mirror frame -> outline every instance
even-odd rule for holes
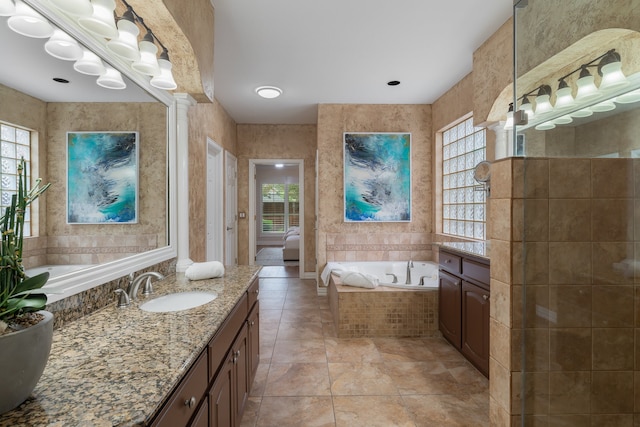
[[[23,0],[50,21],[126,76],[149,94],[167,107],[167,172],[168,196],[166,202],[168,220],[167,245],[163,247],[117,260],[94,266],[50,279],[46,286],[48,300],[48,304],[55,302],[89,289],[102,285],[131,273],[165,261],[177,257],[177,220],[176,185],[177,173],[176,169],[177,143],[177,109],[175,97],[171,93],[152,87],[146,78],[131,71],[129,64],[111,53],[106,47],[106,40],[100,40],[90,35],[76,25],[72,19],[46,4],[44,0]]]

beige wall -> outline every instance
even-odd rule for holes
[[[314,220],[315,212],[315,163],[317,134],[315,125],[238,125],[237,129],[238,187],[238,211],[249,213],[249,207],[249,172],[249,159],[304,159],[304,206],[305,212],[304,225],[305,229],[304,252],[305,261],[304,272],[313,272],[316,268],[315,261],[316,257],[315,250]],[[240,219],[238,225],[238,260],[240,264],[248,264],[249,223],[248,219]]]
[[[319,225],[318,263],[321,270],[328,261],[365,260],[432,260],[430,240],[433,208],[432,203],[433,178],[432,163],[432,126],[430,105],[376,105],[324,104],[319,106],[318,119],[318,135]],[[344,223],[343,180],[343,132],[411,132],[412,218],[410,223]]]
[[[206,168],[207,164],[207,137],[235,156],[237,151],[236,124],[218,102],[214,101],[213,103],[199,103],[189,109],[189,235],[190,259],[196,262],[202,262],[206,260],[206,205],[207,173]],[[222,199],[219,203],[225,203]]]

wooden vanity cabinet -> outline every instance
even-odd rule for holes
[[[239,425],[246,405],[259,360],[259,308],[258,295],[259,283],[257,277],[242,296],[198,358],[196,362],[185,376],[156,417],[151,425],[176,427],[187,426],[200,427],[209,426],[234,427]]]
[[[441,249],[439,256],[439,327],[444,337],[464,355],[478,370],[488,377],[489,371],[489,341],[490,273],[488,261],[481,258],[472,257],[463,253],[448,252]]]

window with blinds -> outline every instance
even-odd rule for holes
[[[18,184],[17,167],[20,159],[24,157],[27,173],[28,185],[30,188],[31,172],[30,154],[31,152],[31,132],[28,130],[2,123],[0,123],[0,158],[1,162],[0,175],[0,203],[1,215],[4,215],[6,209],[11,203],[12,196],[17,193]],[[24,237],[32,236],[31,208],[27,207],[25,214]]]
[[[442,198],[442,230],[444,234],[481,240],[485,240],[486,231],[485,204],[486,191],[477,191],[477,183],[473,176],[475,166],[486,159],[485,141],[486,129],[473,126],[473,116],[447,129],[442,134],[442,162],[442,181],[443,185]]]
[[[299,184],[262,184],[261,193],[262,197],[261,206],[262,210],[261,221],[261,229],[263,233],[283,233],[290,227],[295,226],[299,226]]]

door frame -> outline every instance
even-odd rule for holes
[[[304,277],[304,253],[305,229],[304,225],[305,219],[304,186],[304,159],[249,159],[249,256],[249,265],[255,265],[256,247],[256,224],[257,220],[256,213],[257,212],[256,205],[256,165],[273,165],[282,163],[287,164],[294,164],[298,166],[299,191],[300,203],[300,235],[299,264],[299,277]]]
[[[228,265],[237,265],[238,261],[238,217],[237,213],[238,203],[238,164],[237,157],[228,151],[225,152],[224,175],[225,173],[224,221],[223,228],[224,226],[224,263]],[[231,194],[228,188],[229,177],[227,175],[229,162],[234,165],[234,173],[235,191]],[[227,214],[233,217],[233,240],[233,253],[229,253],[228,231],[227,229],[230,218],[227,218]],[[231,205],[232,211],[229,212]]]
[[[223,204],[218,202],[224,199],[224,149],[207,136],[207,150],[206,171],[207,175],[206,214],[206,224],[207,226],[205,255],[206,261],[224,261],[224,217]],[[210,156],[213,156],[213,169],[209,162]],[[210,179],[213,179],[213,185],[210,185]]]

